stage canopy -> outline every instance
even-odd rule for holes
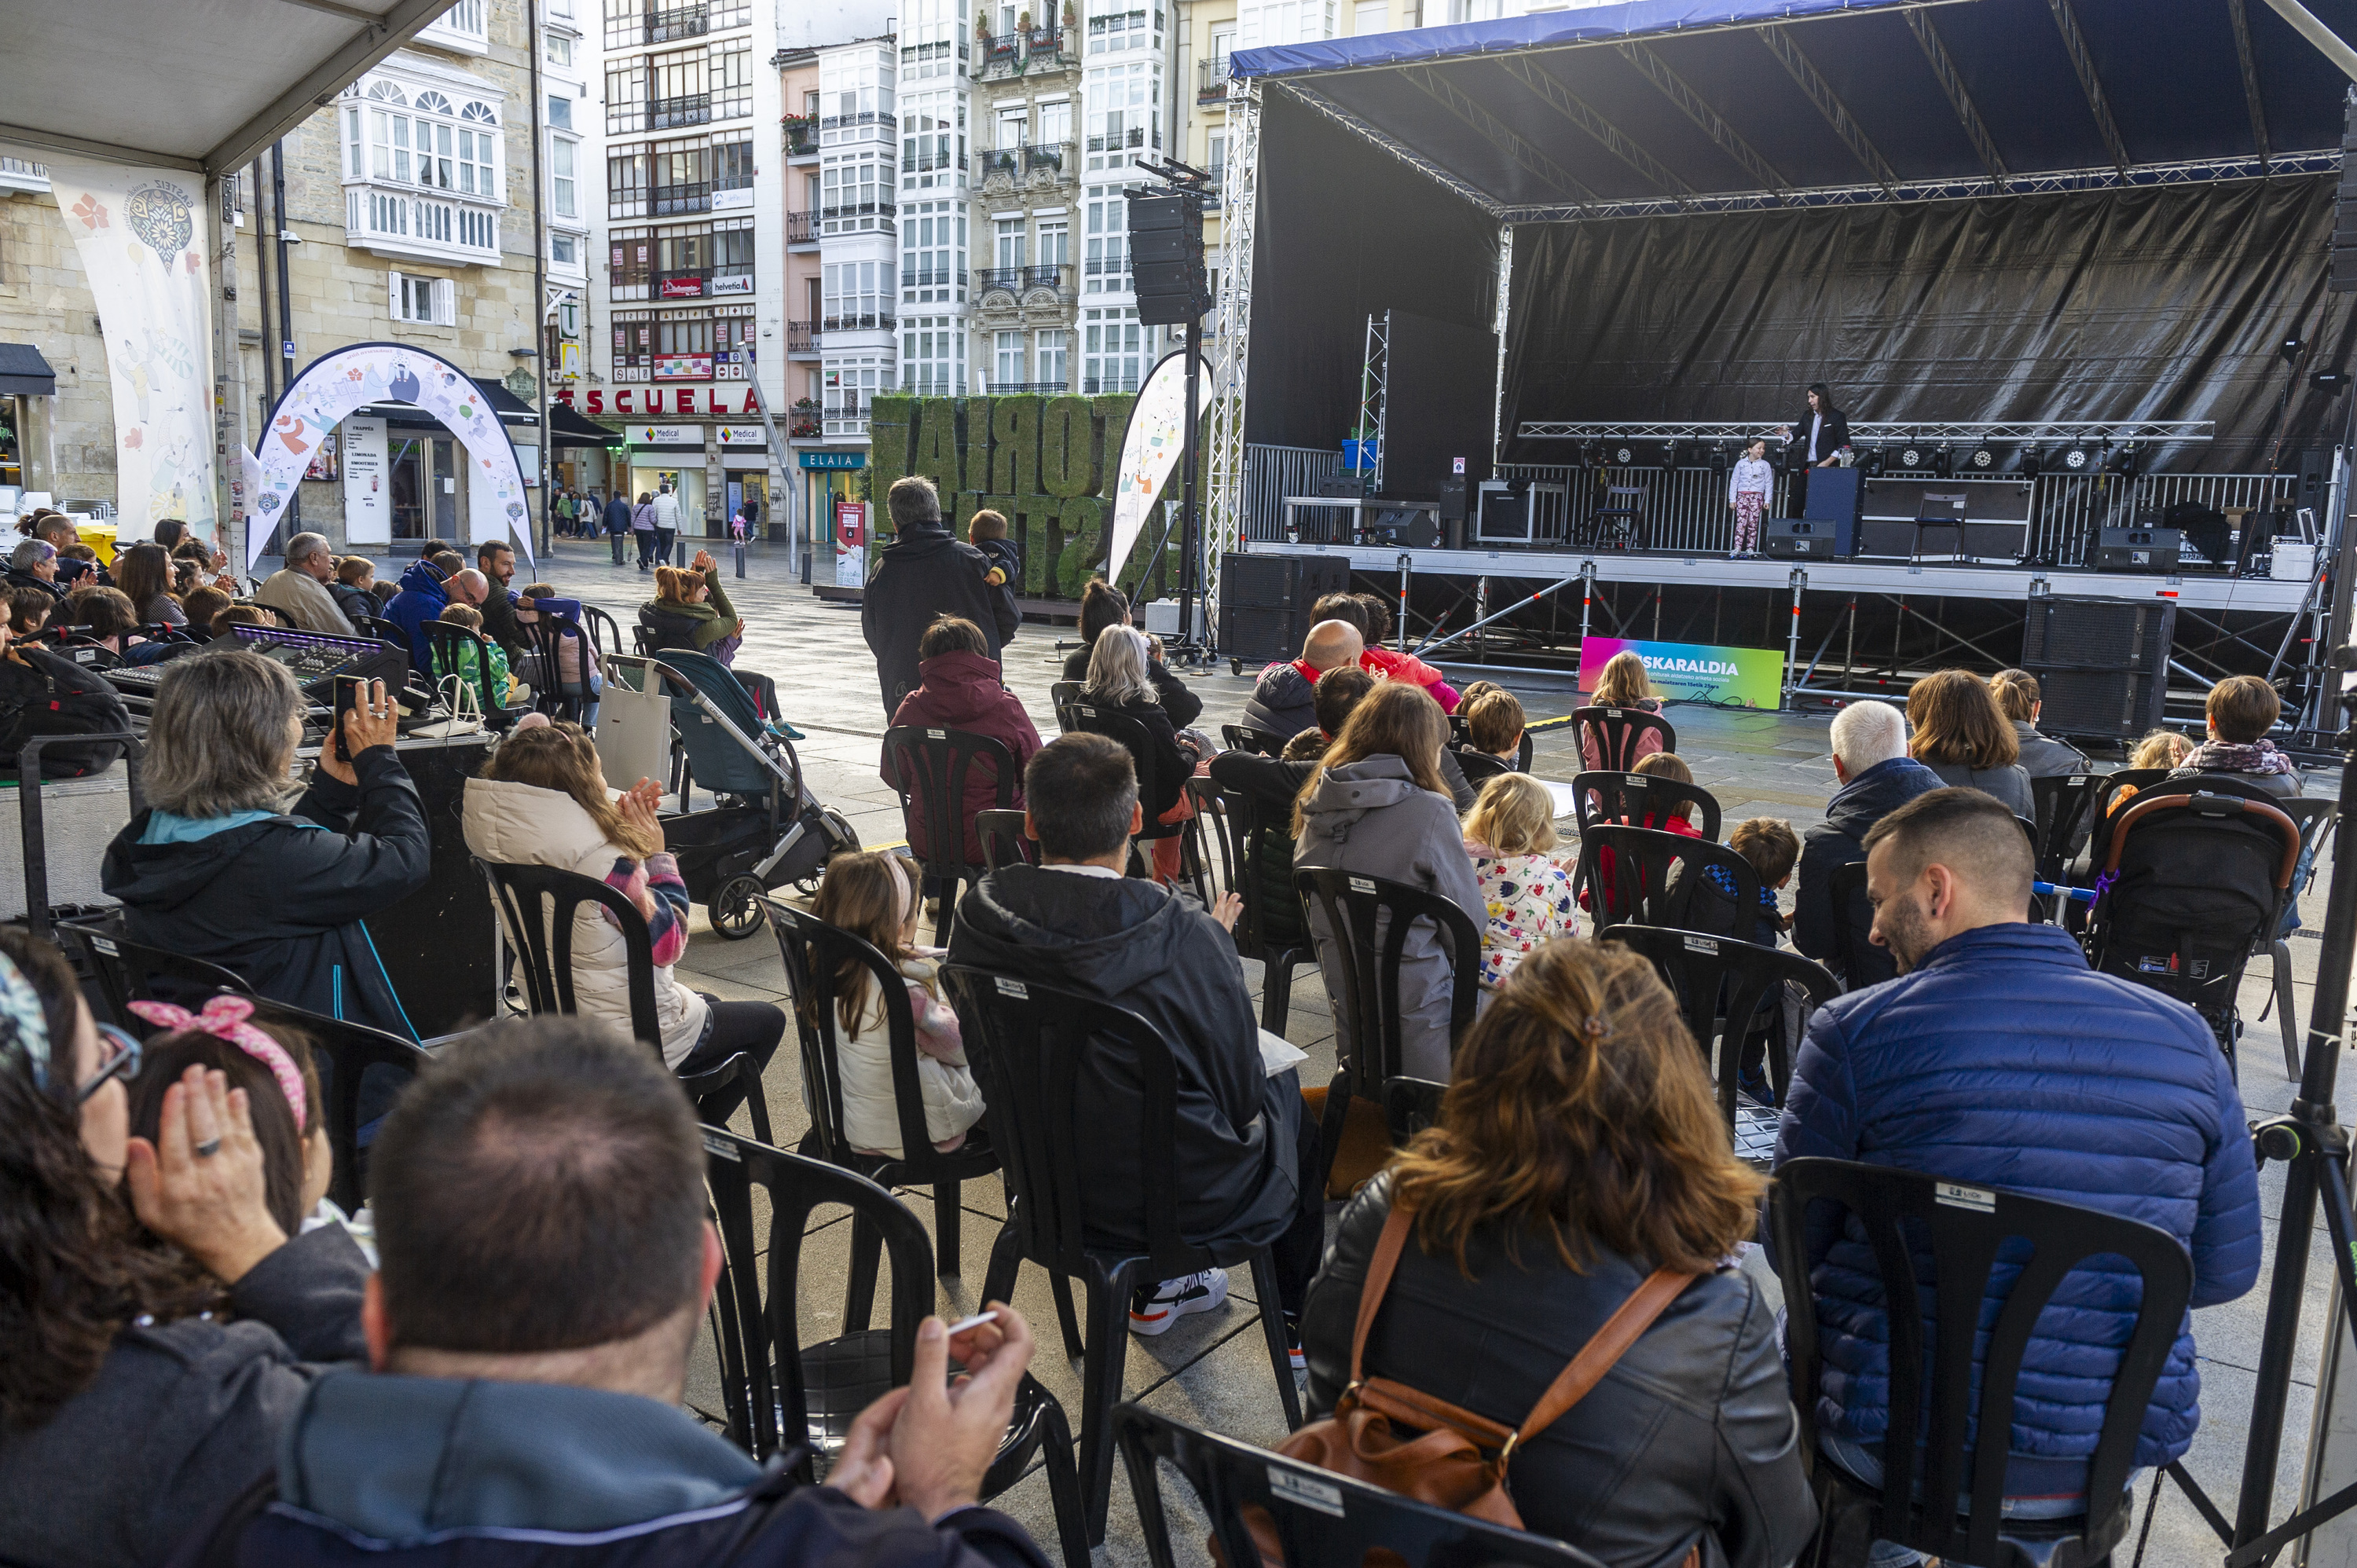
[[[2338,168],[2346,78],[2263,0],[1631,0],[1619,4],[1488,22],[1237,51],[1235,76],[1276,81],[1507,222],[2057,190]],[[2357,0],[2311,0],[2310,10],[2341,38],[2357,32]]]

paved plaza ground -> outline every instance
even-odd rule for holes
[[[824,603],[788,575],[782,548],[754,546],[747,578],[726,585],[748,628],[737,663],[776,678],[789,719],[807,736],[798,748],[816,795],[845,814],[871,848],[904,839],[897,797],[876,775],[885,715],[855,606]],[[1184,1319],[1162,1338],[1131,1340],[1125,1391],[1151,1408],[1247,1441],[1273,1444],[1285,1435],[1282,1413],[1250,1298],[1251,1280],[1238,1272],[1226,1310]],[[1697,780],[1721,800],[1727,823],[1765,814],[1803,825],[1818,819],[1834,787],[1825,718],[1682,706],[1669,713]],[[2190,1473],[2232,1514],[2257,1363],[2267,1272],[2243,1300],[2194,1314],[2203,1386],[2201,1429],[2186,1461]],[[731,943],[704,929],[699,908],[696,935],[677,970],[683,982],[720,996],[787,1003],[780,958],[769,936]],[[2319,1225],[2275,1517],[2290,1512],[2308,1435],[2329,1282],[2328,1243]],[[652,589],[634,565],[611,566],[604,542],[561,541],[539,575],[612,612],[626,627]],[[1045,736],[1056,733],[1049,694],[1071,629],[1028,623],[1005,657],[1006,680]],[[964,1187],[963,1277],[940,1282],[941,1311],[952,1316],[972,1311],[1004,1207],[996,1183],[974,1180]],[[835,1331],[848,1228],[836,1221],[819,1229],[806,1247],[800,1330],[806,1343]],[[1080,1369],[1061,1358],[1045,1276],[1027,1268],[1015,1295],[1041,1344],[1034,1372],[1063,1402],[1078,1431]],[[2240,1058],[2241,1088],[2252,1116],[2281,1112],[2290,1101],[2275,1017],[2251,1025]],[[2165,1485],[2146,1561],[2165,1565],[2214,1561],[2222,1553],[2177,1488]],[[1332,1022],[1316,970],[1304,968],[1295,982],[1287,1036],[1310,1053],[1302,1081],[1321,1084],[1333,1070]],[[807,1128],[791,1032],[766,1077],[774,1135],[790,1148]],[[1188,677],[1204,701],[1203,731],[1240,719],[1254,675],[1232,676],[1224,663]],[[1117,1469],[1103,1561],[1133,1565],[1146,1560],[1125,1480]],[[2302,1020],[2315,973],[2325,886],[2321,880],[2301,906],[2306,928],[2293,944]],[[1001,1501],[1052,1549],[1054,1533],[1044,1480],[1036,1471]],[[1534,718],[1567,714],[1579,701],[1566,682],[1507,680]],[[1534,772],[1566,780],[1577,771],[1577,746],[1563,730],[1538,737]],[[704,1412],[721,1409],[708,1334],[691,1373],[690,1401]],[[2272,1268],[2274,1216],[2283,1184],[2279,1165],[2262,1172]],[[2242,997],[2246,1019],[2266,1002],[2266,978],[2255,965]],[[2343,1121],[2357,1120],[2357,1097],[2344,1074],[2339,1101]],[[909,1207],[930,1229],[933,1222],[930,1193],[908,1193]],[[1178,1530],[1181,1553],[1200,1561],[1200,1530]],[[1777,1283],[1755,1257],[1745,1264],[1773,1296]],[[2337,780],[2312,773],[2307,789],[2331,793]],[[1258,995],[1260,966],[1246,963],[1247,979]],[[2138,1491],[2139,1523],[2150,1485]]]

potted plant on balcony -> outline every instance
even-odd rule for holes
[[[822,434],[822,406],[816,399],[805,397],[796,400],[790,410],[790,438],[813,437]]]

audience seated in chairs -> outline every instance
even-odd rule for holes
[[[1462,698],[1444,681],[1440,671],[1406,653],[1388,647],[1394,625],[1391,606],[1381,595],[1361,594],[1329,594],[1318,600],[1311,612],[1317,621],[1340,620],[1354,625],[1361,638],[1358,664],[1383,679],[1425,689],[1448,714],[1457,712]]]
[[[143,624],[165,624],[177,627],[187,624],[188,616],[173,592],[175,582],[171,557],[162,545],[145,541],[120,551],[115,557],[115,583],[132,601]]]
[[[1420,686],[1384,681],[1357,703],[1296,800],[1294,868],[1331,868],[1382,877],[1450,898],[1479,926],[1486,918],[1485,903],[1464,844],[1464,833],[1438,768],[1448,727],[1446,716]],[[1408,936],[1400,971],[1403,1064],[1407,1076],[1444,1081],[1448,1076],[1452,971],[1437,932],[1419,928]],[[1339,963],[1320,961],[1340,1036],[1349,1038],[1348,1004]],[[1336,940],[1314,907],[1308,915],[1321,953]]]
[[[1838,962],[1842,945],[1837,927],[1847,926],[1854,965],[1864,972],[1841,976],[1853,991],[1890,978],[1896,972],[1885,950],[1866,941],[1872,914],[1862,895],[1846,908],[1835,908],[1830,882],[1835,867],[1866,860],[1865,838],[1877,822],[1901,805],[1941,786],[1939,775],[1907,756],[1906,725],[1900,710],[1879,702],[1858,702],[1841,711],[1831,724],[1832,764],[1840,788],[1827,803],[1824,820],[1803,832],[1792,930],[1795,946],[1803,954],[1831,964]]]
[[[1318,679],[1315,696],[1317,722],[1287,741],[1281,759],[1234,749],[1222,751],[1208,764],[1211,781],[1250,802],[1250,830],[1240,850],[1245,863],[1238,875],[1256,879],[1265,928],[1263,935],[1270,945],[1286,949],[1300,942],[1302,907],[1292,882],[1294,801],[1316,770],[1316,764],[1357,703],[1377,684],[1373,676],[1353,665],[1329,670]]]
[[[212,640],[214,618],[223,610],[231,607],[233,601],[229,594],[216,587],[200,586],[188,596],[182,605],[188,623],[179,629],[194,641],[204,642]]]
[[[1959,1183],[1996,1187],[2111,1210],[2168,1230],[2192,1254],[2195,1308],[2233,1300],[2253,1285],[2261,1258],[2260,1212],[2253,1150],[2230,1066],[2193,1009],[2127,981],[2093,972],[2075,940],[2058,927],[2023,923],[2032,871],[2030,847],[2004,804],[1976,790],[1946,787],[1891,810],[1865,835],[1875,944],[1891,952],[1902,977],[1866,997],[1845,994],[1816,1010],[1806,1032],[1777,1141],[1776,1162],[1811,1155],[1900,1166]],[[2117,1273],[2089,1267],[2072,1274],[2040,1320],[2018,1394],[2007,1489],[2008,1512],[2050,1518],[2083,1512],[2086,1478],[2109,1377],[2134,1316],[2133,1290]],[[1879,1483],[1888,1348],[1877,1269],[1859,1243],[1826,1235],[1811,1239],[1812,1280],[1784,1282],[1818,1298],[1828,1380],[1842,1407],[1824,1429],[1831,1459],[1869,1487]],[[2198,1419],[2195,1349],[2190,1330],[2180,1334],[2145,1419],[2136,1466],[2167,1466],[2187,1450]],[[1876,1564],[1916,1560],[1878,1550]]]
[[[2035,822],[2036,811],[2029,773],[2018,764],[2019,744],[2011,725],[2000,710],[1986,682],[1977,674],[1963,670],[1939,671],[1916,682],[1909,691],[1906,714],[1913,733],[1908,752],[1948,785],[1981,789],[2004,802],[2018,818]]]
[[[323,747],[308,787],[291,806],[285,804],[305,703],[286,667],[241,650],[173,660],[156,687],[141,777],[147,804],[110,843],[100,870],[103,889],[124,906],[124,934],[135,941],[216,963],[243,977],[253,992],[326,1016],[348,1018],[410,1040],[415,1037],[362,921],[421,887],[427,881],[430,839],[415,788],[395,752],[396,712],[380,682],[344,717],[345,761]]]
[[[21,642],[39,637],[58,609],[59,599],[43,588],[20,586],[8,589],[9,630],[13,639]]]
[[[2042,693],[2038,678],[2026,671],[2007,668],[1989,678],[1989,690],[2015,733],[2019,751],[2018,763],[2031,779],[2064,776],[2089,771],[2092,766],[2084,754],[2064,741],[2043,735],[2036,726],[2042,710]]]
[[[1732,1156],[1708,1080],[1671,995],[1646,961],[1614,944],[1556,940],[1536,948],[1496,993],[1462,1043],[1439,1121],[1351,1201],[1310,1294],[1303,1326],[1312,1413],[1329,1412],[1352,1378],[1352,1338],[1372,1257],[1395,1226],[1405,1241],[1359,1368],[1512,1428],[1523,1423],[1561,1370],[1657,1268],[1692,1280],[1584,1399],[1512,1455],[1505,1478],[1524,1526],[1613,1563],[1677,1563],[1700,1542],[1701,1562],[1781,1568],[1798,1555],[1815,1522],[1771,1306],[1748,1275],[1723,1262],[1755,1228],[1761,1179]]]
[[[1147,673],[1152,664],[1146,636],[1127,627],[1114,627],[1100,634],[1092,654],[1083,697],[1088,703],[1134,720],[1145,729],[1146,754],[1133,758],[1139,777],[1153,779],[1154,796],[1140,802],[1147,822],[1166,825],[1185,821],[1192,813],[1184,787],[1203,755],[1191,739],[1180,739],[1171,718],[1161,707],[1157,690]],[[1182,838],[1175,833],[1151,840],[1154,874],[1157,882],[1171,883],[1180,871]]]
[[[239,1459],[277,1467],[193,1546],[233,1561],[298,1564],[338,1559],[365,1538],[414,1561],[526,1562],[558,1550],[572,1563],[732,1563],[760,1568],[856,1560],[881,1568],[1046,1568],[1021,1526],[976,1504],[977,1482],[996,1454],[1033,1348],[1027,1325],[1002,1303],[996,1321],[952,1339],[934,1317],[919,1330],[912,1380],[861,1414],[823,1487],[778,1478],[681,1408],[688,1359],[723,1260],[706,1215],[705,1154],[691,1110],[642,1049],[586,1018],[505,1024],[453,1047],[421,1076],[389,1118],[371,1156],[382,1263],[365,1309],[367,1370],[339,1370],[284,1401],[285,1447],[263,1435]],[[952,1398],[946,1366],[953,1356],[968,1371]]]
[[[742,642],[745,625],[727,598],[716,563],[708,552],[699,550],[690,568],[658,566],[654,571],[656,596],[640,606],[638,621],[647,630],[650,651],[680,649],[706,654],[724,665],[730,665]]]
[[[1663,709],[1639,654],[1626,649],[1605,662],[1589,703],[1593,706],[1656,713]],[[1583,725],[1581,734],[1583,771],[1636,770],[1643,758],[1665,748],[1665,738],[1660,730],[1649,727],[1640,733],[1623,759],[1604,757],[1595,735]]]
[[[328,591],[340,611],[356,629],[362,617],[382,618],[382,602],[375,593],[375,564],[366,557],[349,555],[336,561],[334,580],[327,585]]]
[[[1364,643],[1354,620],[1329,619],[1313,624],[1306,639],[1299,660],[1273,663],[1262,670],[1244,711],[1245,725],[1278,737],[1290,737],[1317,725],[1314,691],[1322,675],[1340,668],[1358,668]]]
[[[1487,913],[1482,940],[1482,982],[1498,985],[1534,949],[1552,939],[1579,935],[1579,925],[1570,874],[1557,858],[1553,797],[1544,783],[1526,775],[1512,773],[1494,776],[1483,787],[1474,810],[1464,819],[1463,840]]]
[[[278,624],[274,612],[250,604],[231,604],[216,612],[211,618],[210,628],[211,640],[235,639],[231,628],[242,625],[274,627]]]
[[[945,614],[926,628],[919,643],[919,685],[903,698],[890,722],[892,727],[915,726],[959,730],[987,736],[1006,746],[1018,774],[1012,805],[1021,807],[1020,773],[1042,745],[1037,729],[1020,700],[1001,684],[1001,665],[988,654],[985,634],[974,621]],[[997,808],[997,782],[993,766],[978,757],[966,769],[963,803],[963,842],[961,848],[944,844],[935,853],[924,816],[924,790],[909,779],[907,815],[911,853],[919,857],[980,866],[985,859],[973,822],[977,811]],[[904,782],[892,777],[888,756],[879,776],[897,789]]]
[[[1674,833],[1684,837],[1701,838],[1705,835],[1693,821],[1694,806],[1691,801],[1678,803],[1663,815],[1650,809],[1624,825]],[[1640,776],[1664,779],[1680,785],[1692,786],[1695,779],[1690,767],[1676,754],[1658,749],[1642,756],[1630,771]],[[1596,878],[1607,894],[1607,905],[1613,903],[1614,852],[1609,845],[1597,850]],[[1579,889],[1580,907],[1591,908],[1595,888]]]
[[[1078,629],[1082,645],[1066,655],[1062,675],[1066,682],[1085,682],[1089,661],[1098,634],[1107,627],[1133,625],[1128,597],[1098,578],[1092,578],[1084,589],[1078,615]],[[1202,713],[1202,700],[1163,663],[1157,653],[1149,662],[1147,673],[1174,727],[1184,728],[1194,724]]]
[[[1041,865],[1009,865],[989,874],[961,900],[949,960],[1092,995],[1140,1014],[1158,1029],[1178,1058],[1178,1219],[1189,1242],[1273,1244],[1282,1306],[1293,1320],[1323,1243],[1322,1201],[1304,1197],[1316,1172],[1316,1125],[1306,1116],[1296,1071],[1266,1072],[1243,969],[1229,934],[1242,905],[1232,894],[1209,914],[1167,887],[1122,875],[1129,837],[1143,826],[1135,768],[1125,748],[1103,736],[1078,733],[1049,742],[1032,760],[1026,774],[1027,831],[1041,846]],[[1109,1144],[1083,1151],[1082,1206],[1102,1195],[1109,1240],[1146,1241],[1121,1232],[1141,1211],[1134,1150]],[[1131,1305],[1132,1331],[1157,1336],[1180,1316],[1216,1308],[1226,1297],[1225,1273],[1216,1269],[1140,1291]],[[1141,1090],[1119,1059],[1076,1085],[1075,1120],[1083,1126],[1135,1126]]]
[[[337,573],[327,538],[316,532],[302,532],[286,542],[284,568],[271,575],[254,594],[254,602],[276,610],[296,628],[319,634],[351,637],[357,630],[329,589]]]
[[[1472,765],[1469,771],[1484,779],[1501,773],[1520,770],[1522,748],[1527,720],[1520,701],[1505,691],[1494,688],[1462,704],[1468,750],[1459,760]]]
[[[183,1536],[270,1469],[280,1428],[324,1363],[364,1358],[361,1307],[370,1264],[339,1226],[296,1236],[273,1212],[250,1092],[232,1096],[227,1078],[194,1064],[156,1095],[160,1114],[154,1138],[132,1138],[126,1080],[136,1078],[144,1054],[129,1035],[95,1025],[70,968],[53,946],[0,929],[0,1206],[11,1218],[0,1235],[0,1517],[9,1520],[6,1555],[15,1563],[135,1568],[164,1561]]]
[[[674,857],[666,851],[659,807],[662,787],[643,778],[615,798],[607,786],[593,739],[576,724],[535,724],[511,731],[464,789],[463,832],[469,852],[487,862],[550,866],[598,879],[627,896],[646,918],[652,954],[656,1008],[662,1060],[683,1076],[716,1067],[741,1052],[764,1070],[783,1037],[787,1018],[769,1002],[726,1001],[692,990],[676,980],[673,966],[686,949],[690,901]],[[633,1026],[623,937],[596,910],[586,906],[576,915],[572,950],[573,978],[579,1012],[629,1036]],[[738,1095],[716,1098],[705,1107],[707,1120],[722,1124],[742,1101]]]
[[[145,640],[136,635],[140,625],[129,598],[117,589],[93,585],[77,590],[66,602],[75,628],[70,636],[80,644],[99,646],[119,658],[128,655],[132,649]]]
[[[484,622],[480,611],[469,604],[449,603],[435,619],[444,624],[458,627],[482,637],[481,643],[462,642],[445,656],[437,646],[429,671],[436,684],[456,675],[461,683],[473,688],[482,700],[485,715],[496,716],[503,710],[521,707],[530,701],[531,690],[517,681],[511,671],[506,650],[498,641],[483,636]]]
[[[836,855],[826,866],[813,910],[816,917],[867,942],[895,964],[905,982],[915,1030],[918,1085],[922,1095],[926,1129],[937,1153],[950,1153],[963,1146],[985,1111],[983,1095],[966,1059],[958,1016],[939,993],[939,950],[917,946],[920,910],[915,863],[888,851]],[[846,957],[834,979],[838,1008],[838,1058],[845,1134],[857,1153],[902,1158],[903,1150],[892,1064],[890,1031],[885,998],[872,991],[867,968]]]
[[[2266,737],[2280,714],[2280,702],[2273,687],[2257,675],[2233,676],[2212,687],[2204,701],[2209,738],[2184,757],[2176,768],[2176,777],[2212,773],[2238,778],[2281,798],[2302,793],[2299,768]]]
[[[538,583],[524,587],[512,611],[527,644],[535,644],[542,618],[553,614],[569,614],[575,618],[569,627],[559,622],[557,668],[554,672],[541,668],[544,659],[533,659],[531,684],[582,703],[581,725],[594,733],[604,686],[604,671],[589,634],[579,624],[579,600],[567,600],[553,584]],[[563,600],[555,610],[537,607],[543,600]]]
[[[436,618],[450,602],[471,603],[471,594],[452,591],[455,579],[465,569],[463,557],[447,547],[415,561],[401,574],[398,592],[386,603],[382,618],[392,622],[408,638],[413,669],[423,670],[430,665],[430,650],[421,626]]]
[[[5,576],[13,587],[29,587],[48,591],[53,597],[62,598],[67,591],[67,584],[59,581],[58,556],[55,547],[40,539],[26,539],[14,547]]]

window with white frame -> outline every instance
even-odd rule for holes
[[[1102,308],[1083,311],[1083,394],[1131,392],[1141,384],[1150,356],[1149,332],[1139,325],[1135,308]]]
[[[963,390],[965,335],[953,316],[933,316],[902,320],[902,387],[921,395],[957,395]]]
[[[620,61],[608,60],[605,70],[605,122],[608,134],[624,134],[644,130],[648,111],[646,62],[644,57],[634,56]]]
[[[1036,264],[1042,267],[1060,267],[1070,262],[1069,218],[1061,213],[1039,216],[1037,222],[1037,249]]]
[[[547,62],[555,67],[569,69],[574,65],[575,40],[568,35],[554,31],[544,34],[544,52]]]
[[[1159,150],[1159,65],[1154,61],[1141,60],[1124,65],[1091,69],[1084,85],[1088,113],[1087,169],[1125,171],[1141,151]]]
[[[1151,46],[1158,48],[1164,17],[1157,0],[1092,0],[1087,23],[1088,45],[1090,54]]]
[[[550,238],[550,261],[553,265],[576,270],[580,265],[580,241],[578,236],[560,231],[552,231]]]
[[[860,435],[866,432],[870,403],[879,391],[889,392],[894,386],[894,361],[890,356],[869,355],[826,360],[823,366],[823,407],[827,435]]]
[[[994,333],[994,356],[991,391],[996,392],[1010,391],[1028,384],[1028,334],[1018,330],[1006,330]]]
[[[821,209],[822,232],[827,234],[890,231],[896,208],[894,178],[890,169],[888,150],[880,156],[872,151],[827,155],[822,165]]]
[[[576,14],[575,0],[547,0],[547,15],[552,20],[571,21]]]
[[[1126,229],[1126,202],[1117,189],[1093,195],[1085,204],[1086,227],[1082,292],[1088,295],[1125,294],[1131,292]]]
[[[1068,329],[1049,329],[1039,331],[1037,336],[1036,380],[1045,391],[1065,390],[1069,387],[1071,333]]]
[[[1038,109],[1040,142],[1050,145],[1071,141],[1072,133],[1072,105],[1068,98],[1041,102]]]
[[[388,274],[388,305],[393,319],[401,322],[429,325],[455,325],[455,284],[449,279],[405,274],[396,271]]]
[[[1002,271],[1018,270],[1026,264],[1026,218],[1020,214],[996,219],[994,239],[994,266]]]
[[[823,264],[823,331],[854,330],[891,327],[895,312],[891,286],[891,262],[862,261]]]
[[[904,303],[940,304],[964,298],[965,205],[956,201],[932,201],[906,204],[899,217],[902,245],[900,283]]]
[[[550,92],[547,97],[547,123],[554,129],[567,131],[574,129],[573,108],[574,95],[568,92]]]
[[[565,219],[577,219],[582,211],[578,199],[576,165],[579,145],[573,137],[553,136],[551,149],[551,204],[554,216]]]
[[[347,177],[439,189],[490,201],[499,200],[497,113],[487,102],[471,100],[454,110],[451,101],[438,91],[420,91],[413,100],[397,82],[380,80],[366,89],[362,103],[348,107],[344,122]]]

